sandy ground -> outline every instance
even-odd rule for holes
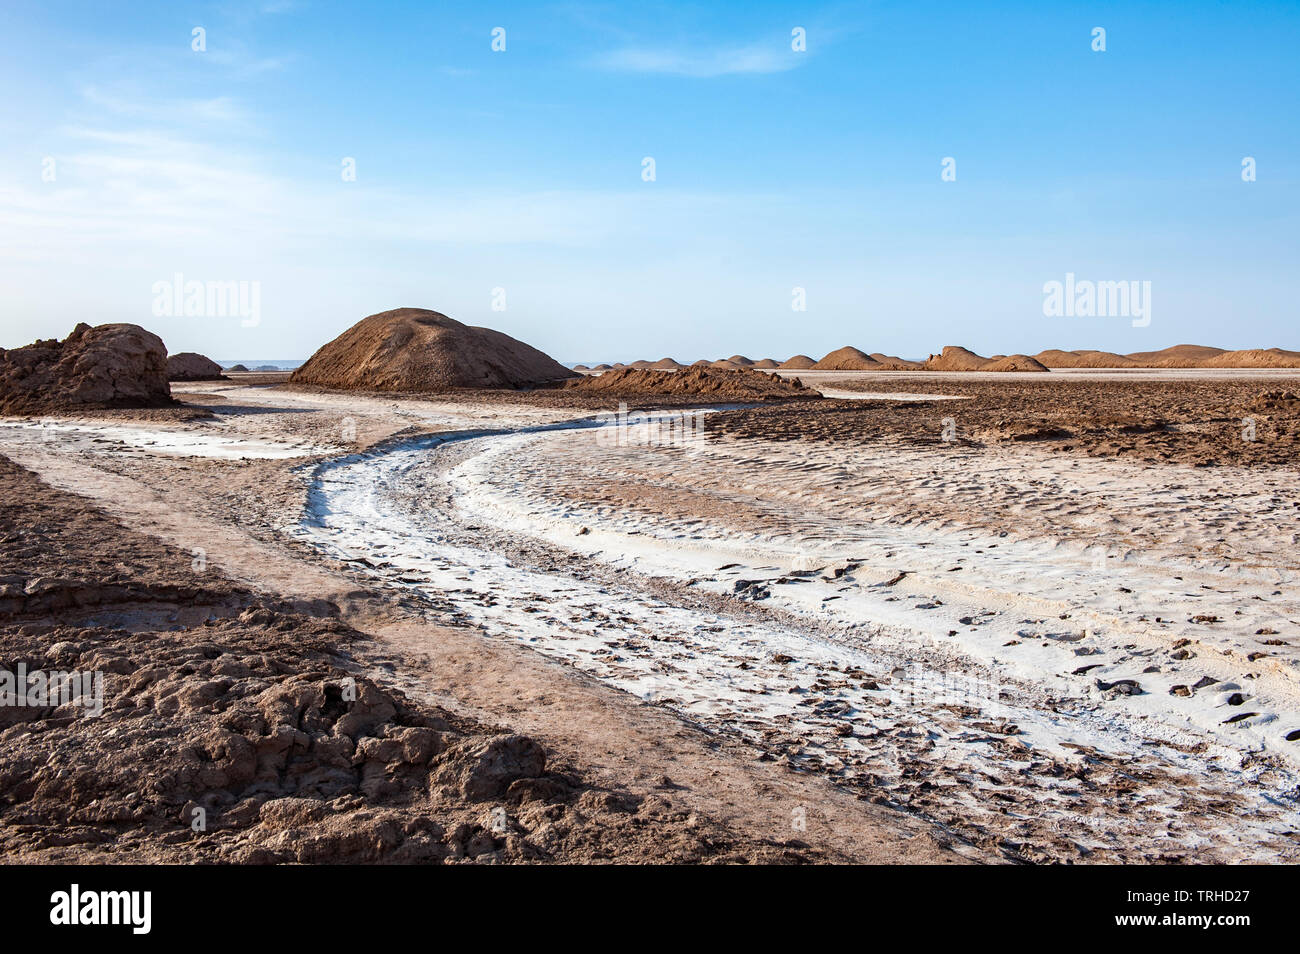
[[[361,636],[359,655],[368,675],[410,698],[535,737],[599,786],[665,797],[755,845],[805,844],[815,860],[1260,861],[1296,860],[1300,595],[1294,584],[1300,508],[1289,458],[1290,408],[1258,405],[1260,394],[1296,388],[1294,375],[1153,375],[1134,390],[1132,372],[1092,373],[1029,384],[988,375],[840,375],[816,386],[849,399],[812,407],[662,413],[655,424],[592,428],[591,411],[547,400],[411,400],[294,392],[220,381],[179,396],[212,414],[168,421],[122,418],[0,423],[0,451],[56,488],[91,498],[109,514],[186,552],[202,547],[211,566],[254,592],[332,601]],[[1245,448],[1224,443],[1249,408],[1269,441]]]

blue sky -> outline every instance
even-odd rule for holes
[[[916,357],[955,343],[989,354],[1086,347],[1134,352],[1187,341],[1230,347],[1300,346],[1295,275],[1300,274],[1300,6],[1293,3],[938,3],[480,4],[259,2],[106,4],[7,1],[0,23],[0,347],[67,333],[75,322],[134,321],[160,333],[172,351],[195,350],[217,357],[301,358],[365,314],[403,305],[429,306],[466,322],[497,327],[568,361],[821,354],[845,344]],[[1151,320],[1043,316],[1043,285],[1070,272],[1080,279],[1151,281]],[[179,273],[189,280],[259,282],[262,312],[255,327],[228,316],[155,316],[153,285]],[[792,288],[806,288],[807,311],[792,311]],[[1256,159],[1257,181],[1241,181],[1244,156]],[[942,158],[956,159],[956,181],[941,181]],[[505,28],[506,51],[492,52],[492,28]],[[356,181],[342,181],[343,157],[356,159]],[[806,30],[806,52],[791,50],[793,28]],[[192,50],[192,28],[206,30],[206,51]],[[1106,28],[1106,52],[1091,49],[1096,26]],[[655,158],[656,181],[641,178],[645,156]],[[496,289],[505,289],[505,311],[492,309]]]

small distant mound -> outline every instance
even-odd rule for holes
[[[765,358],[754,362],[753,366],[755,369],[764,370],[777,369],[779,366],[778,362],[770,358]]]
[[[1197,367],[1210,368],[1300,368],[1300,353],[1277,348],[1268,349],[1249,349],[1224,352],[1202,360]]]
[[[17,349],[0,349],[0,412],[25,414],[93,407],[158,407],[174,405],[167,379],[167,350],[161,338],[134,324],[106,324],[93,327],[80,322],[65,340],[46,339]]]
[[[590,377],[567,383],[565,389],[621,396],[641,396],[662,395],[706,397],[718,401],[755,401],[821,398],[818,392],[806,387],[797,379],[789,379],[748,369],[727,370],[714,368],[693,367],[677,371],[666,371],[630,368],[610,371],[598,377]]]
[[[974,353],[963,347],[957,346],[945,346],[939,355],[930,355],[924,366],[926,370],[949,371],[972,371],[981,370],[990,360]]]
[[[1137,366],[1136,362],[1128,356],[1110,352],[1091,350],[1067,351],[1056,349],[1047,349],[1034,356],[1043,365],[1048,368],[1129,368]]]
[[[229,368],[225,369],[227,372],[240,373],[246,373],[250,370],[246,366],[241,363],[233,365]]]
[[[635,369],[649,369],[653,367],[654,363],[645,359],[634,361],[626,366]]]
[[[617,362],[612,365],[612,369],[622,369],[628,366],[620,362]]]
[[[722,370],[742,370],[742,367],[729,359],[721,359],[711,363],[709,367]]]
[[[611,369],[611,365],[606,363],[602,363],[595,366],[590,370],[603,372]]]
[[[1045,372],[1050,371],[1047,367],[1033,357],[1020,354],[1016,354],[989,360],[980,370],[992,372]]]
[[[809,370],[814,368],[817,362],[807,355],[800,354],[792,357],[779,365],[782,370]]]
[[[850,346],[846,346],[828,354],[814,365],[814,370],[836,370],[843,371],[880,370],[880,364],[863,351]]]
[[[913,370],[920,369],[922,366],[920,362],[913,361],[894,356],[887,355],[880,353],[871,353],[870,357],[881,365],[882,370]]]
[[[185,382],[189,381],[220,380],[224,378],[223,369],[215,362],[200,354],[188,352],[171,355],[167,358],[167,374],[169,381]]]
[[[736,354],[727,359],[725,359],[738,366],[750,368],[755,367],[755,362],[747,357],[742,355]]]
[[[573,366],[572,370],[579,372],[584,372],[592,370],[584,364],[577,364]]]
[[[268,365],[260,365],[253,369],[254,371],[263,372],[278,372],[281,370],[280,366],[267,364]]]
[[[651,368],[659,370],[674,370],[685,367],[670,357],[666,357],[654,363]]]
[[[1226,353],[1224,349],[1207,346],[1180,344],[1158,351],[1128,353],[1127,357],[1133,361],[1136,366],[1152,368],[1194,368],[1200,366],[1203,361]]]
[[[366,317],[320,349],[291,375],[290,382],[339,389],[402,392],[419,392],[461,388],[521,388],[572,377],[576,374],[537,349],[497,331],[468,325],[428,309],[402,308]]]

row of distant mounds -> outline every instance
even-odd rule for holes
[[[854,347],[846,346],[828,354],[819,361],[800,353],[783,362],[768,358],[756,361],[739,354],[715,361],[699,360],[688,366],[694,368],[704,367],[729,370],[839,371],[969,370],[1047,370],[1031,358],[1021,355],[982,358],[963,348],[946,347],[940,356],[931,356],[927,362],[918,362],[880,353],[868,354]],[[584,365],[576,365],[574,371],[601,372],[623,369],[679,370],[686,367],[670,357],[656,362],[637,361],[630,364],[602,364],[589,368]]]
[[[653,395],[679,395],[710,398],[722,401],[755,401],[821,398],[820,393],[804,386],[798,378],[784,378],[779,375],[749,368],[723,368],[699,366],[687,368],[622,368],[609,370],[598,375],[581,377],[564,385],[567,390],[622,396]]]
[[[169,387],[170,380],[203,380],[221,377],[221,367],[199,354],[183,353],[169,356],[161,338],[137,325],[122,323],[94,326],[80,322],[65,340],[43,339],[16,349],[0,349],[0,413],[32,414],[83,408],[160,407],[174,404]]]
[[[1137,352],[1124,355],[1101,351],[1068,351],[1048,350],[1035,356],[1049,368],[1160,368],[1167,369],[1214,368],[1244,369],[1257,368],[1300,368],[1300,352],[1277,348],[1259,349],[1227,350],[1208,346],[1181,344],[1158,351]]]
[[[694,362],[691,367],[776,369],[802,371],[883,371],[900,370],[961,371],[1045,371],[1055,368],[1143,368],[1166,369],[1208,368],[1300,368],[1300,353],[1277,348],[1230,351],[1207,346],[1178,345],[1158,351],[1137,352],[1126,355],[1094,350],[1067,351],[1050,349],[1033,356],[1019,354],[984,357],[960,346],[947,346],[922,363],[879,353],[868,354],[854,347],[846,346],[828,354],[819,361],[800,353],[781,363],[771,358],[754,361],[742,355],[714,361],[703,360]],[[642,360],[626,364],[575,365],[574,370],[580,372],[603,372],[621,368],[673,370],[685,367],[670,357],[656,362]]]

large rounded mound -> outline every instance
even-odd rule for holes
[[[792,357],[779,365],[782,370],[808,370],[815,367],[817,361],[806,355],[800,354]]]
[[[223,370],[220,365],[201,354],[187,352],[170,355],[167,360],[167,373],[169,381],[189,381],[218,380],[223,378]]]
[[[880,370],[880,363],[864,352],[854,347],[846,346],[828,354],[815,364],[814,370],[823,370],[852,371],[863,370]]]
[[[338,389],[398,392],[420,392],[462,388],[521,388],[574,377],[575,373],[537,349],[497,331],[467,325],[428,309],[402,308],[366,317],[323,347],[291,375],[290,382]]]
[[[676,371],[628,368],[610,371],[597,377],[589,377],[567,384],[565,388],[586,392],[624,396],[683,395],[707,397],[717,400],[775,400],[820,398],[820,393],[806,387],[797,379],[789,379],[748,369],[729,370],[715,368],[691,367]]]
[[[174,404],[167,382],[167,349],[159,337],[134,324],[106,324],[93,327],[80,322],[63,342],[52,339],[42,340],[21,348],[0,351],[0,412],[28,414],[93,407],[160,407]]]

